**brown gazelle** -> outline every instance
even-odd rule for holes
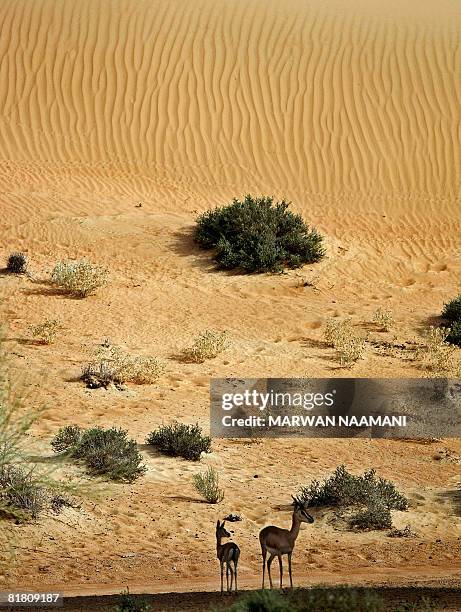
[[[233,580],[235,576],[235,592],[237,592],[237,568],[240,551],[239,547],[233,542],[221,543],[223,537],[224,538],[231,537],[231,534],[224,528],[225,522],[224,520],[221,524],[218,519],[216,527],[217,557],[220,562],[221,576],[221,593],[223,593],[223,576],[224,564],[226,564],[226,570],[227,590],[228,592],[232,591]],[[229,573],[231,577],[230,588],[229,585]],[[234,564],[232,569],[231,561]]]
[[[261,530],[259,537],[263,559],[263,567],[262,588],[265,589],[265,577],[266,557],[268,552],[270,556],[267,562],[267,567],[271,590],[273,587],[271,573],[271,565],[275,556],[279,558],[280,576],[280,588],[282,588],[282,578],[283,574],[282,563],[282,555],[287,555],[290,581],[290,587],[293,587],[291,561],[292,554],[300,529],[301,523],[313,523],[314,519],[306,510],[304,504],[293,496],[293,512],[291,529],[284,529],[274,526],[268,526]]]

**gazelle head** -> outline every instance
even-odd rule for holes
[[[300,521],[311,524],[314,522],[314,518],[308,513],[304,504],[299,499],[292,496],[293,499],[294,513],[298,517]]]
[[[224,520],[221,524],[218,518],[216,526],[216,536],[220,538],[225,537],[231,537],[231,534],[225,529],[224,524],[225,526],[225,522]]]

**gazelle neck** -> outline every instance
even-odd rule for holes
[[[290,537],[294,542],[298,536],[300,530],[300,526],[301,522],[299,518],[295,512],[294,512],[292,516],[292,523],[290,531]]]

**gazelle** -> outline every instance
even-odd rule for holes
[[[216,526],[217,558],[220,560],[221,578],[221,593],[223,593],[223,576],[224,564],[226,564],[226,572],[227,590],[228,592],[232,591],[233,579],[235,574],[235,592],[237,592],[237,568],[240,551],[239,547],[233,542],[221,543],[223,537],[224,538],[231,537],[231,534],[224,528],[225,522],[224,520],[221,524],[218,518]],[[230,588],[229,587],[229,572],[231,577]],[[234,565],[232,570],[231,561]]]
[[[259,537],[263,559],[263,567],[262,588],[265,589],[265,570],[267,553],[271,554],[267,562],[267,567],[271,590],[273,587],[272,580],[270,571],[272,562],[275,556],[279,558],[280,576],[280,588],[282,588],[282,578],[283,574],[282,563],[282,555],[287,555],[290,581],[290,587],[293,587],[291,561],[292,554],[300,529],[301,523],[313,523],[314,519],[306,510],[304,504],[299,500],[293,496],[293,509],[291,530],[284,529],[274,526],[268,526],[261,530]]]

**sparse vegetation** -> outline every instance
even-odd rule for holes
[[[382,330],[386,332],[390,330],[394,323],[393,315],[391,311],[381,307],[380,307],[373,313],[373,320]]]
[[[420,358],[429,370],[438,373],[448,373],[456,367],[456,360],[455,358],[457,349],[448,343],[447,340],[450,333],[450,328],[438,327],[431,326],[428,330],[423,333],[423,338],[424,344],[416,353],[416,358]]]
[[[322,587],[313,587],[309,589],[296,589],[285,594],[276,590],[253,591],[241,597],[231,606],[225,608],[231,612],[351,612],[381,612],[386,609],[382,598],[371,589],[359,589],[341,586],[332,588]]]
[[[83,430],[74,425],[62,428],[51,442],[52,447],[55,452],[67,452],[70,457],[83,461],[89,473],[93,475],[103,475],[112,480],[132,482],[146,472],[146,466],[142,464],[142,457],[134,440],[128,438],[126,430],[115,428],[106,429],[99,427]]]
[[[357,361],[363,357],[366,344],[365,338],[360,336],[355,333],[352,327],[350,318],[344,319],[338,319],[332,318],[327,321],[324,336],[326,342],[337,350],[339,354],[340,363],[346,367],[352,367]]]
[[[415,537],[416,534],[412,531],[410,525],[408,524],[402,529],[394,529],[388,533],[388,537],[393,538],[402,538]]]
[[[85,260],[77,261],[57,262],[51,274],[51,279],[54,284],[65,292],[76,297],[83,298],[94,293],[99,289],[107,285],[108,271],[104,268],[93,264]]]
[[[226,331],[221,332],[212,330],[205,330],[195,339],[193,345],[183,351],[183,356],[185,360],[197,363],[203,363],[205,360],[214,358],[224,351],[229,346],[228,335]]]
[[[56,337],[63,328],[59,321],[54,319],[46,319],[43,323],[36,325],[30,327],[31,334],[34,339],[40,343],[43,344],[49,345],[53,343]]]
[[[36,478],[32,468],[28,469],[19,465],[6,464],[0,467],[0,506],[5,513],[16,517],[20,513],[22,518],[36,518],[48,505],[47,491],[40,481]]]
[[[198,424],[187,425],[174,421],[172,424],[160,426],[158,429],[150,433],[146,441],[147,444],[151,445],[165,455],[174,456],[179,456],[192,461],[198,461],[202,453],[207,453],[211,452],[211,438],[203,435],[202,430]]]
[[[151,610],[151,606],[146,603],[142,597],[138,596],[134,596],[130,594],[128,589],[121,593],[119,603],[113,608],[113,612],[148,612]]]
[[[214,259],[221,268],[229,269],[240,268],[247,272],[280,272],[284,267],[297,268],[306,263],[318,262],[325,254],[321,235],[314,229],[309,228],[300,215],[293,213],[288,209],[289,205],[285,200],[274,203],[274,197],[261,197],[257,198],[247,195],[242,202],[236,199],[229,205],[206,212],[198,217],[195,233],[195,239],[200,246],[207,249],[215,249]]]
[[[133,355],[126,353],[118,346],[103,342],[98,348],[92,360],[83,367],[81,378],[90,388],[106,387],[110,384],[120,385],[126,382],[131,382],[137,384],[153,384],[161,377],[165,370],[165,367],[156,357]]]
[[[312,481],[309,486],[301,488],[300,499],[308,506],[328,506],[357,509],[357,512],[350,517],[350,525],[362,529],[383,529],[392,527],[390,510],[408,510],[408,500],[396,488],[392,482],[376,476],[375,470],[369,470],[358,476],[349,473],[343,464],[335,470],[334,474],[321,483],[317,480]]]
[[[21,252],[14,252],[9,255],[6,268],[9,273],[16,274],[23,274],[27,272],[28,260],[27,255]]]
[[[193,474],[193,480],[194,486],[197,492],[203,496],[209,503],[216,504],[221,502],[224,498],[224,490],[219,487],[219,475],[216,469],[209,467],[204,473]]]

